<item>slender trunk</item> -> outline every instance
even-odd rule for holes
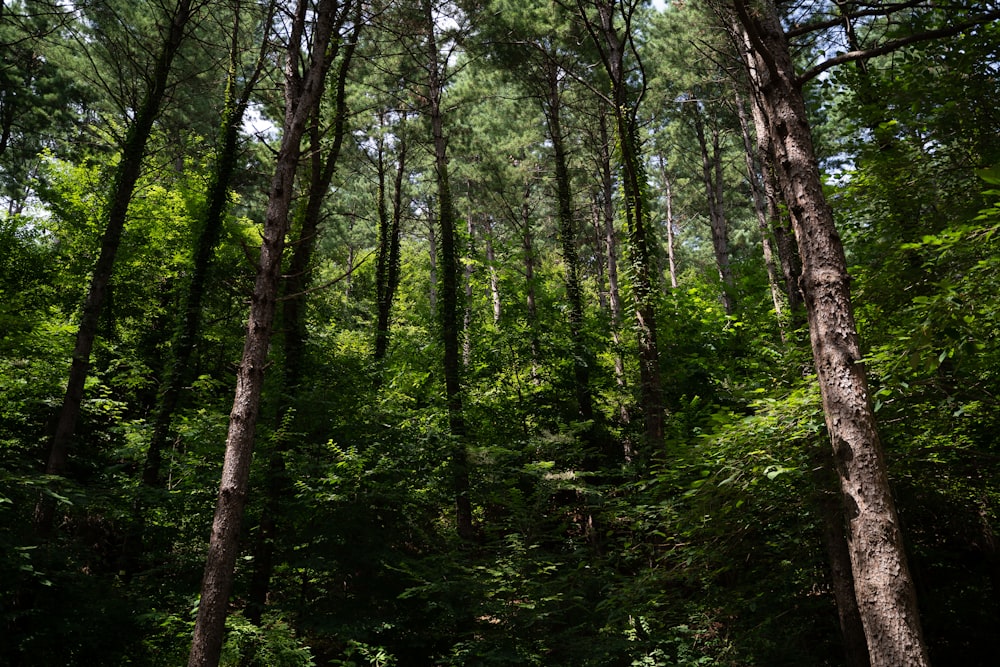
[[[472,303],[473,291],[472,278],[474,270],[473,265],[475,254],[475,229],[473,225],[473,213],[471,209],[471,184],[469,193],[470,199],[470,208],[466,221],[466,232],[468,241],[466,249],[467,254],[462,271],[465,297],[462,331],[463,332],[462,353],[463,367],[468,368],[471,362],[472,344]]]
[[[703,118],[697,102],[693,102],[690,106],[695,131],[699,146],[702,163],[702,178],[709,214],[711,236],[716,264],[721,286],[720,300],[727,315],[732,315],[736,309],[733,298],[734,282],[731,269],[729,248],[728,227],[721,195],[722,185],[722,166],[718,128],[713,128],[712,132],[711,151],[706,135]]]
[[[678,286],[678,282],[675,255],[674,232],[673,201],[672,180],[668,172],[666,160],[662,156],[660,159],[661,175],[664,189],[665,201],[665,222],[667,241],[667,251],[668,269],[671,287],[675,290]]]
[[[614,187],[611,166],[610,139],[603,106],[599,114],[599,125],[601,142],[600,159],[601,187],[601,196],[603,208],[603,227],[605,243],[605,256],[608,280],[608,299],[611,317],[611,331],[614,348],[614,369],[617,386],[622,390],[627,386],[622,349],[621,327],[623,311],[618,278],[618,263],[617,234],[615,228],[615,216],[613,198]],[[629,423],[630,419],[627,406],[623,403],[620,408],[620,417],[623,423]]]
[[[657,339],[655,298],[657,291],[652,270],[654,259],[649,231],[648,211],[645,192],[645,173],[641,162],[637,122],[630,114],[619,112],[618,131],[622,155],[623,205],[629,242],[628,248],[639,355],[641,401],[644,419],[645,443],[649,451],[645,454],[660,453],[664,436],[664,408],[661,385]]]
[[[739,0],[735,3],[744,29],[741,47],[755,92],[764,109],[773,141],[776,172],[795,227],[803,269],[802,285],[806,303],[814,359],[847,517],[852,573],[873,667],[912,667],[930,664],[920,625],[916,593],[907,564],[899,521],[889,487],[885,462],[873,412],[852,307],[846,261],[831,210],[824,197],[803,97],[777,11],[771,0],[762,0],[751,10]]]
[[[247,619],[259,626],[265,606],[274,564],[274,554],[280,527],[278,521],[282,502],[291,492],[285,461],[293,442],[283,436],[294,416],[294,405],[306,368],[306,293],[310,280],[310,270],[322,219],[322,207],[334,176],[346,129],[346,88],[347,78],[360,26],[360,2],[355,2],[354,32],[345,45],[336,80],[332,142],[327,152],[323,152],[321,124],[322,94],[316,98],[308,131],[310,135],[309,186],[298,235],[284,282],[281,317],[284,330],[284,363],[282,379],[283,397],[277,412],[276,436],[269,454],[265,488],[266,498],[259,524],[246,610]],[[326,57],[332,62],[339,54],[340,41],[336,39]],[[343,25],[350,3],[346,3],[335,22],[338,29]]]
[[[376,265],[377,323],[375,347],[373,358],[377,362],[381,362],[387,354],[389,342],[393,300],[398,287],[400,266],[400,235],[402,216],[402,194],[406,160],[406,144],[404,139],[400,138],[392,201],[392,212],[390,217],[384,202],[384,168],[381,146],[379,154],[379,247]],[[381,373],[375,375],[380,382]]]
[[[89,372],[91,352],[95,341],[102,312],[135,186],[140,176],[146,145],[166,94],[172,63],[184,40],[188,24],[192,16],[192,0],[180,0],[170,20],[168,32],[153,69],[148,89],[126,134],[114,180],[108,195],[106,221],[99,258],[95,267],[79,324],[64,398],[56,422],[45,470],[46,474],[62,476],[66,471],[70,446],[79,418],[85,383]],[[43,535],[50,531],[53,519],[54,505],[47,496],[38,501],[35,511],[36,532]]]
[[[496,259],[493,241],[493,227],[489,217],[484,218],[484,238],[486,257],[489,274],[490,289],[493,312],[493,318],[494,326],[499,328],[502,314],[502,301],[499,282],[499,275],[496,266]]]
[[[603,224],[601,214],[601,208],[599,196],[593,192],[590,199],[591,227],[592,236],[590,240],[593,248],[599,253],[603,246]],[[598,306],[601,312],[609,311],[608,299],[608,290],[605,263],[598,260],[595,264],[598,299]]]
[[[439,61],[440,55],[435,33],[436,27],[430,0],[424,0],[423,7],[427,33],[428,65],[428,98],[432,133],[438,194],[438,215],[440,252],[439,315],[444,352],[443,365],[450,431],[453,438],[451,461],[452,482],[456,508],[456,528],[459,535],[467,539],[473,537],[471,502],[469,495],[469,462],[465,440],[466,434],[461,387],[461,367],[459,308],[459,286],[460,274],[455,215],[450,186],[446,139],[444,135],[441,102],[444,82]]]
[[[246,502],[254,436],[279,286],[284,238],[288,230],[289,212],[301,150],[301,141],[310,115],[322,93],[330,62],[327,58],[337,4],[334,0],[320,0],[313,13],[307,12],[308,2],[300,0],[293,19],[286,61],[285,84],[285,113],[282,138],[270,187],[258,269],[252,296],[244,350],[239,367],[221,480],[189,659],[189,667],[214,667],[220,660],[228,602],[233,583],[235,562],[239,549],[239,533]],[[298,70],[308,16],[315,21],[306,72]]]
[[[529,201],[531,194],[531,186],[530,181],[525,188],[521,209],[522,246],[525,275],[526,306],[530,336],[531,371],[530,372],[532,383],[537,386],[540,382],[540,377],[538,371],[540,360],[540,342],[538,332],[537,312],[535,288],[535,276],[534,271],[535,261],[531,223],[531,209],[529,205]]]
[[[850,552],[844,525],[844,509],[841,503],[841,495],[832,489],[836,484],[836,475],[828,455],[818,451],[813,465],[814,479],[822,525],[823,541],[826,548],[830,571],[831,585],[836,603],[845,653],[848,667],[869,667],[870,663],[863,624],[855,596],[853,576],[851,571]]]
[[[588,421],[593,418],[593,410],[589,376],[589,355],[583,337],[583,309],[579,273],[579,259],[577,250],[576,227],[573,212],[569,168],[561,122],[561,92],[559,88],[559,67],[550,60],[547,64],[547,78],[548,88],[544,108],[550,139],[552,143],[555,170],[557,197],[558,232],[565,273],[566,292],[569,309],[569,321],[574,361],[574,375],[578,414],[581,420]]]
[[[429,305],[432,313],[437,313],[437,297],[438,275],[437,234],[435,221],[429,218],[428,223],[429,281]]]
[[[781,287],[778,269],[775,263],[771,237],[769,230],[767,205],[756,162],[754,149],[742,97],[734,86],[734,101],[741,130],[748,183],[761,237],[762,251],[780,337],[784,343],[787,339],[785,313],[785,295]]]
[[[240,33],[240,18],[241,6],[238,2],[234,14],[236,20],[231,37],[230,59],[225,101],[220,129],[220,137],[215,164],[208,190],[207,208],[193,256],[191,277],[187,286],[181,318],[174,336],[154,412],[154,425],[142,474],[142,483],[151,488],[159,487],[162,464],[162,453],[169,437],[170,425],[180,398],[181,390],[188,382],[190,362],[201,326],[202,304],[212,257],[218,244],[229,204],[230,185],[237,166],[240,130],[250,97],[262,72],[263,60],[266,54],[263,48],[257,62],[257,66],[240,92],[236,90],[239,61],[238,40]],[[273,6],[262,25],[269,26]]]
[[[611,84],[611,99],[616,126],[624,219],[628,238],[628,254],[635,314],[635,327],[638,344],[641,404],[643,413],[646,456],[662,454],[664,435],[664,410],[656,329],[656,295],[653,242],[651,235],[647,197],[647,181],[641,154],[638,114],[638,106],[645,92],[645,82],[640,75],[637,90],[633,91],[626,63],[626,53],[638,62],[638,53],[632,40],[630,20],[634,4],[624,3],[624,26],[617,26],[615,22],[619,3],[608,0],[595,1],[597,13],[594,19],[578,0],[579,13],[600,55]]]
[[[801,327],[804,323],[805,306],[800,286],[801,264],[793,232],[790,227],[790,221],[782,214],[781,193],[776,180],[773,141],[770,128],[759,98],[755,94],[750,101],[757,143],[757,153],[761,161],[763,195],[766,203],[768,225],[775,239],[775,245],[784,280],[785,293],[787,297],[790,327],[794,329]]]

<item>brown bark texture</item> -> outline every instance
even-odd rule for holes
[[[885,463],[873,412],[853,314],[846,261],[830,208],[824,197],[801,89],[797,83],[789,48],[772,0],[762,0],[750,8],[736,0],[736,10],[743,28],[742,48],[752,83],[770,127],[778,179],[793,222],[802,262],[802,284],[806,302],[812,348],[828,431],[830,435],[848,522],[848,537],[856,598],[861,612],[873,667],[915,667],[929,664],[921,629],[915,590],[906,560],[898,518],[888,482]]]
[[[305,71],[299,72],[300,51],[307,32],[307,0],[300,0],[294,14],[286,58],[283,134],[270,187],[259,264],[251,301],[244,349],[237,373],[237,381],[227,440],[221,481],[201,589],[201,595],[189,659],[189,667],[215,667],[219,663],[224,636],[226,614],[239,547],[239,536],[247,495],[254,436],[277,299],[284,240],[288,230],[289,211],[301,149],[301,140],[316,100],[321,96],[329,63],[327,56],[337,4],[334,0],[320,0],[312,16],[311,49]]]
[[[335,39],[327,58],[335,61],[344,46],[336,78],[332,140],[326,152],[322,143],[323,129],[321,125],[322,95],[317,96],[308,130],[310,137],[308,194],[298,234],[283,287],[282,314],[285,356],[282,381],[283,399],[278,409],[276,429],[280,433],[286,432],[286,423],[294,418],[293,404],[306,369],[306,301],[312,263],[322,219],[322,208],[336,169],[346,130],[346,82],[361,25],[360,15],[361,3],[355,2],[352,34],[345,43]],[[281,505],[291,492],[291,484],[286,472],[285,458],[291,448],[290,438],[278,436],[273,444],[269,457],[266,485],[266,499],[258,527],[257,542],[254,549],[254,566],[247,598],[246,617],[256,625],[260,625],[269,590],[280,526],[278,520]],[[338,31],[342,28],[352,4],[348,2],[343,4],[335,22]]]
[[[785,305],[786,296],[782,289],[774,256],[773,242],[771,237],[767,205],[764,189],[759,173],[757,155],[751,135],[742,97],[734,86],[734,102],[741,131],[748,183],[761,237],[761,247],[780,336],[783,342],[787,341]]]
[[[725,214],[723,191],[722,161],[719,130],[716,126],[711,129],[711,147],[706,135],[703,118],[697,101],[689,105],[702,159],[702,179],[705,190],[709,216],[711,236],[716,264],[721,286],[720,300],[727,315],[732,315],[735,311],[735,285],[731,266],[729,245],[728,224]]]

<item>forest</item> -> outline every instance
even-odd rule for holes
[[[1000,601],[1000,2],[989,0],[2,0],[0,21],[0,666],[398,667],[433,665],[882,667],[995,665]]]

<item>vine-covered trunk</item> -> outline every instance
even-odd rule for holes
[[[641,153],[641,141],[639,132],[638,107],[645,92],[645,80],[640,76],[638,82],[633,81],[626,66],[626,55],[638,62],[638,57],[630,22],[637,3],[597,0],[594,4],[597,11],[593,18],[580,1],[578,10],[594,45],[598,50],[611,86],[610,102],[613,110],[618,150],[623,210],[628,240],[627,248],[634,306],[640,376],[640,402],[644,418],[645,456],[662,454],[664,435],[664,409],[657,339],[656,315],[655,252],[649,221],[646,175]],[[616,25],[618,9],[622,9],[623,26]]]
[[[530,177],[526,182],[520,209],[520,222],[525,281],[525,302],[530,338],[531,369],[530,373],[532,382],[536,385],[540,382],[538,370],[540,363],[541,350],[538,326],[538,319],[536,299],[535,256],[534,244],[531,226],[531,208],[529,204],[532,190]]]
[[[804,101],[777,11],[771,0],[762,0],[750,8],[736,0],[736,8],[743,28],[741,48],[753,86],[769,126],[775,155],[774,166],[792,220],[802,262],[802,281],[814,359],[848,523],[849,548],[856,596],[862,618],[873,667],[917,667],[929,664],[920,624],[915,588],[907,564],[897,513],[888,483],[886,467],[872,407],[852,307],[846,261],[831,210],[824,197]]]
[[[459,285],[461,276],[455,215],[450,186],[446,139],[444,134],[441,101],[444,84],[439,60],[440,55],[435,34],[436,27],[430,0],[425,0],[423,4],[428,53],[428,112],[431,122],[438,201],[438,223],[439,239],[438,268],[439,274],[438,309],[444,353],[443,363],[449,427],[453,440],[451,458],[452,487],[455,497],[457,533],[464,538],[471,538],[473,534],[471,503],[469,495],[469,463],[465,438],[466,434],[461,387],[461,371],[462,363],[460,339],[461,329],[459,314]]]
[[[602,104],[598,114],[600,138],[599,170],[601,177],[600,197],[602,212],[604,245],[608,282],[608,305],[611,317],[611,332],[614,349],[614,368],[616,383],[619,389],[625,389],[626,381],[622,344],[621,327],[623,310],[618,275],[618,246],[613,199],[614,187],[611,163],[610,137],[607,125],[606,112]],[[623,423],[629,423],[630,417],[627,406],[622,402],[619,415]],[[625,453],[631,457],[631,450]]]
[[[79,418],[85,383],[89,373],[91,353],[97,334],[101,313],[107,294],[134,190],[140,176],[146,145],[166,95],[173,61],[183,42],[193,13],[191,0],[180,0],[169,20],[169,27],[151,74],[145,94],[126,133],[114,179],[107,196],[105,225],[99,257],[94,269],[78,328],[65,394],[56,420],[54,433],[51,439],[45,473],[51,475],[65,475],[70,446]],[[46,496],[38,502],[35,511],[35,527],[39,534],[46,534],[51,528],[54,509],[52,501]]]
[[[378,248],[376,260],[376,279],[377,319],[375,345],[373,357],[376,362],[383,360],[388,352],[393,301],[399,284],[400,266],[400,239],[402,215],[402,195],[406,161],[406,140],[400,137],[393,187],[391,216],[385,201],[385,186],[386,170],[384,154],[384,147],[380,144],[378,157],[379,183],[378,203],[379,229]],[[376,382],[381,382],[381,373],[376,373]]]
[[[223,641],[226,616],[239,546],[240,528],[246,503],[254,437],[279,287],[284,240],[288,230],[289,212],[301,150],[301,142],[311,113],[322,94],[329,65],[328,52],[337,4],[334,0],[322,0],[309,12],[309,1],[299,0],[292,20],[285,66],[285,109],[282,137],[270,186],[258,268],[252,295],[244,348],[237,374],[237,383],[229,424],[223,468],[189,660],[189,667],[214,667],[219,663]],[[304,41],[308,35],[311,46],[304,72],[299,70]],[[314,23],[311,32],[306,27],[310,20]]]
[[[723,197],[722,164],[719,130],[713,127],[711,133],[711,147],[707,138],[701,112],[697,107],[697,103],[693,103],[691,114],[699,146],[702,163],[702,179],[708,206],[711,236],[715,259],[721,285],[720,300],[727,315],[732,315],[735,311],[734,292],[735,290],[730,258],[728,224],[725,214]]]
[[[577,249],[576,228],[573,212],[569,170],[561,119],[562,100],[559,85],[560,76],[558,65],[551,61],[546,62],[547,96],[543,106],[553,151],[557,198],[558,233],[565,274],[566,293],[569,309],[570,334],[574,361],[574,380],[578,413],[581,420],[588,421],[593,418],[593,410],[589,374],[590,360],[583,336],[583,308],[579,272],[579,258]]]
[[[219,144],[208,190],[206,209],[193,255],[191,276],[186,287],[181,314],[165,366],[164,378],[159,389],[154,413],[153,428],[142,473],[142,483],[151,488],[160,486],[162,456],[169,434],[171,422],[179,401],[182,389],[189,380],[189,366],[201,326],[202,304],[212,258],[220,238],[224,220],[230,204],[230,185],[237,167],[240,130],[253,91],[262,72],[263,61],[266,54],[263,46],[252,74],[243,82],[242,89],[237,90],[239,70],[240,3],[236,3],[234,13],[235,21],[231,37],[229,70],[227,74],[226,94],[219,132]],[[273,10],[273,4],[262,24],[269,27]]]

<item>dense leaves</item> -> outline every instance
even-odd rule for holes
[[[359,30],[341,26],[354,50],[339,103],[333,66],[325,95],[306,126],[294,189],[279,307],[264,378],[253,463],[221,665],[845,665],[828,550],[832,458],[806,333],[791,313],[777,320],[761,243],[775,232],[759,224],[752,194],[769,169],[756,154],[747,162],[739,112],[753,118],[747,84],[721,18],[728,3],[503,2],[430,2],[430,18],[405,3],[363,2]],[[105,199],[164,37],[171,4],[23,2],[4,3],[0,21],[0,493],[0,665],[178,665],[187,661],[265,211],[264,194],[280,138],[280,57],[293,3],[200,1],[168,80],[129,205],[64,473],[42,475],[85,295],[101,248]],[[863,353],[933,663],[991,665],[1000,585],[1000,404],[1000,265],[1000,151],[996,70],[1000,36],[995,20],[841,65],[804,85],[827,192],[847,253]],[[979,16],[976,10],[870,3],[797,2],[786,17],[801,72],[842,50],[868,49]],[[199,319],[153,485],[142,481],[161,393],[195,268],[204,273]],[[254,57],[264,66],[238,134],[220,232],[200,261],[196,249],[217,174],[227,87],[248,83]],[[307,227],[309,187],[333,143],[338,121],[345,129],[335,171]],[[650,449],[647,373],[658,372],[663,442]],[[455,455],[465,452],[470,526],[456,510]],[[451,197],[452,266],[442,252],[441,197]],[[264,605],[255,611],[253,579],[265,554],[271,561]],[[645,352],[638,307],[656,320],[656,355]],[[36,531],[36,506],[53,507],[52,532]],[[443,340],[439,316],[453,307],[454,341]],[[441,72],[430,87],[429,34]],[[309,265],[292,267],[292,255],[309,243]],[[600,58],[621,47],[620,71]]]

